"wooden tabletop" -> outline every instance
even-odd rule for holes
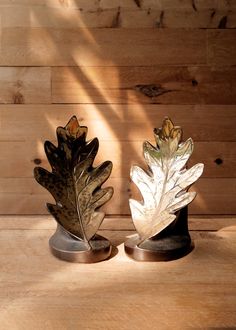
[[[104,221],[100,233],[111,240],[114,246],[112,257],[106,261],[94,264],[75,264],[58,260],[49,253],[48,240],[56,228],[54,220],[46,216],[1,216],[0,221],[0,325],[0,329],[18,330],[51,329],[96,329],[100,330],[127,329],[236,329],[236,217],[220,218],[190,218],[189,223],[192,237],[196,247],[190,254],[179,260],[168,262],[135,262],[124,255],[123,244],[125,238],[133,233],[133,229],[130,218],[109,218]]]

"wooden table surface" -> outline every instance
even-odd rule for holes
[[[97,329],[101,330],[128,329],[236,329],[236,217],[220,218],[190,218],[189,223],[192,237],[195,243],[195,248],[190,254],[179,260],[168,262],[147,263],[135,262],[126,256],[123,249],[123,243],[126,237],[132,234],[133,230],[130,218],[110,218],[105,220],[100,233],[110,239],[114,246],[113,255],[109,260],[94,264],[73,264],[56,259],[49,253],[48,240],[56,226],[53,220],[46,216],[1,216],[0,221],[0,325],[0,330],[69,329]]]

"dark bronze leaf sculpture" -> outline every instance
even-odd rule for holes
[[[47,204],[48,209],[58,223],[58,230],[50,240],[50,246],[54,255],[70,261],[85,262],[93,262],[102,260],[108,257],[111,251],[110,242],[104,238],[96,234],[105,216],[104,212],[97,210],[113,196],[113,187],[101,188],[102,184],[108,179],[112,169],[112,162],[106,161],[97,167],[93,167],[93,163],[98,151],[99,143],[97,137],[90,141],[86,141],[87,127],[79,125],[77,119],[74,115],[65,127],[58,127],[56,132],[58,143],[57,147],[47,140],[44,145],[47,157],[52,169],[52,173],[40,167],[34,168],[34,174],[36,181],[49,191],[55,199],[56,204]]]

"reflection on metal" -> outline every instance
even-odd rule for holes
[[[182,128],[175,126],[169,118],[165,118],[161,129],[153,129],[157,147],[155,147],[146,141],[143,145],[143,153],[148,166],[147,172],[137,166],[133,166],[131,170],[131,176],[132,180],[138,187],[143,197],[143,202],[138,202],[132,199],[130,201],[130,207],[133,221],[138,235],[125,243],[126,252],[137,260],[162,260],[171,259],[186,254],[186,250],[190,250],[191,242],[187,227],[187,206],[196,196],[196,192],[188,192],[187,189],[202,175],[204,164],[198,164],[187,170],[186,164],[193,151],[193,142],[191,138],[184,142],[181,142],[182,136]]]
[[[55,199],[55,204],[47,204],[47,208],[57,221],[58,225],[58,229],[49,242],[53,254],[62,259],[79,262],[94,262],[106,259],[110,255],[111,249],[109,241],[96,234],[104,218],[105,213],[97,210],[113,196],[113,188],[109,187],[101,189],[101,185],[108,179],[112,169],[112,164],[109,160],[94,169],[93,162],[98,150],[99,143],[97,137],[88,142],[86,141],[87,127],[79,125],[77,119],[74,115],[65,127],[57,127],[57,133],[58,145],[57,147],[47,140],[44,146],[47,157],[52,169],[52,173],[40,167],[34,168],[34,174],[36,181],[49,191]]]

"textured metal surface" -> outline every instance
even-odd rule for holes
[[[112,169],[112,164],[109,160],[94,169],[93,165],[94,159],[98,151],[99,143],[97,137],[90,141],[86,141],[87,127],[79,125],[77,119],[74,115],[65,127],[57,127],[57,133],[58,147],[46,140],[44,147],[47,157],[52,169],[52,173],[40,167],[34,168],[34,174],[36,181],[49,191],[55,199],[55,204],[47,204],[47,208],[61,227],[62,227],[71,235],[83,243],[77,245],[78,249],[82,248],[84,241],[89,249],[93,248],[93,244],[89,246],[89,241],[93,238],[100,226],[105,216],[104,212],[99,211],[99,208],[111,198],[113,194],[113,187],[101,188],[102,184],[108,179]]]
[[[143,202],[138,202],[130,198],[130,207],[134,224],[141,240],[142,241],[155,236],[172,223],[176,218],[176,212],[190,203],[196,196],[196,192],[188,192],[187,189],[199,178],[203,171],[204,164],[197,164],[190,169],[186,169],[186,164],[193,151],[193,142],[191,138],[184,142],[181,142],[182,134],[182,128],[174,126],[170,119],[166,118],[163,122],[162,128],[154,130],[157,147],[155,147],[148,142],[144,142],[143,147],[144,156],[148,166],[148,172],[137,166],[133,166],[131,170],[131,176],[132,180],[138,187],[143,197]]]

